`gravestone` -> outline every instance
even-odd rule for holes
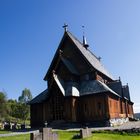
[[[91,136],[92,134],[91,129],[87,127],[86,128],[82,128],[80,131],[80,137],[82,138],[86,138]]]
[[[30,138],[30,140],[58,140],[58,134],[53,132],[52,133],[52,128],[44,128],[42,129],[38,132],[31,133]]]
[[[25,129],[25,124],[21,124],[21,129]]]
[[[42,140],[42,133],[40,132],[33,132],[35,133],[31,133],[30,136],[30,140]]]
[[[11,128],[11,127],[10,123],[4,123],[4,130],[10,130]]]

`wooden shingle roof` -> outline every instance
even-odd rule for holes
[[[29,102],[28,104],[33,104],[42,103],[48,96],[48,90],[47,89],[45,90],[38,95]]]
[[[108,72],[100,61],[89,49],[84,47],[82,43],[72,34],[68,31],[67,30],[64,34],[62,39],[57,50],[50,66],[47,73],[46,74],[44,78],[44,80],[47,80],[47,78],[49,74],[50,73],[54,62],[56,58],[59,53],[58,52],[61,48],[61,46],[66,37],[70,38],[70,39],[78,49],[82,55],[87,61],[91,66],[92,67],[104,75],[113,80],[113,79],[112,75]]]
[[[113,80],[113,78],[109,72],[107,71],[103,65],[99,60],[89,49],[85,48],[81,42],[69,32],[67,30],[67,34],[71,39],[74,43],[75,45],[80,51],[83,55],[88,61],[91,65],[93,67],[100,72],[108,77]]]
[[[83,81],[80,86],[80,96],[83,96],[91,94],[95,94],[107,92],[111,92],[113,94],[119,97],[121,96],[118,94],[110,88],[105,84],[100,81],[96,80],[92,80],[90,81]]]

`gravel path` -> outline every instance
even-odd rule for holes
[[[103,127],[95,128],[91,128],[94,130],[115,130],[113,129],[123,130],[135,128],[140,128],[140,121],[136,121],[138,122],[130,122],[124,123],[124,124],[120,126],[110,127]]]
[[[140,121],[136,121],[138,122],[130,122],[124,123],[124,124],[120,126],[110,127],[96,127],[94,128],[93,126],[92,130],[116,130],[114,129],[123,130],[135,128],[140,128]],[[67,129],[67,131],[80,130],[80,128],[75,128],[77,129]]]
[[[0,134],[0,137],[6,137],[18,135],[28,134],[33,132],[37,132],[39,130],[33,130],[29,131],[19,132],[15,132],[4,134]]]

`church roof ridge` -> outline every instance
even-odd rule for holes
[[[69,37],[70,37],[77,47],[86,58],[91,65],[100,72],[102,73],[111,79],[113,79],[112,75],[106,70],[103,64],[99,61],[98,57],[94,54],[88,49],[87,50],[84,46],[83,48],[83,44],[70,32],[68,31],[66,32]]]

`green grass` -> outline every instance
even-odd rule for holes
[[[133,135],[126,134],[110,133],[106,133],[102,132],[100,133],[92,133],[94,134],[90,137],[83,140],[139,140],[140,140],[140,135],[135,135],[137,134]],[[77,134],[79,134],[79,132],[77,131],[57,131],[57,132],[59,136],[59,140],[72,140],[73,136]],[[0,140],[30,140],[30,135],[28,134],[24,134],[26,135],[20,135],[8,137],[0,137]],[[81,140],[83,139],[74,139],[77,140]]]
[[[140,140],[140,135],[133,134],[135,135],[127,134],[112,133],[108,132],[110,133],[105,132],[107,133],[92,133],[94,134],[90,137],[83,140]],[[74,135],[79,134],[77,130],[77,132],[72,131],[70,132],[59,131],[58,133],[59,135],[59,139],[62,140],[72,140],[72,139]],[[77,140],[82,140],[80,139],[74,139]]]
[[[79,134],[79,132],[77,131],[59,131],[55,133],[58,133],[59,137],[59,140],[71,140],[72,139],[74,135]],[[76,140],[77,140],[77,139],[76,138]]]
[[[136,135],[138,136],[126,135],[114,134],[100,133],[94,133],[92,137],[90,138],[85,139],[88,140],[140,140],[140,136]]]
[[[30,140],[30,135],[28,134],[24,134],[26,135],[19,135],[7,137],[0,137],[0,140]]]

